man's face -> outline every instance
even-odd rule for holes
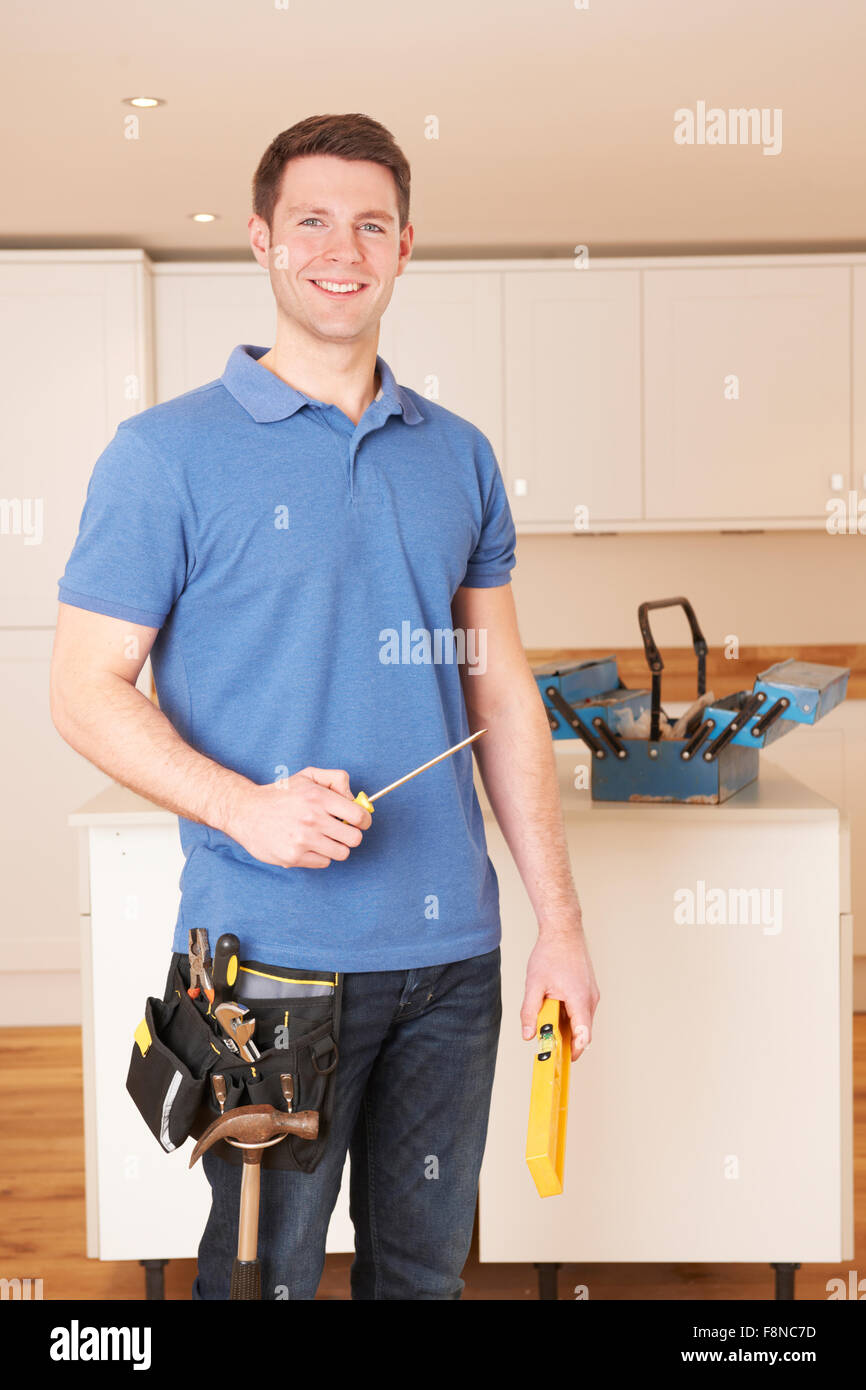
[[[269,234],[265,221],[254,215],[249,222],[251,244],[259,264],[267,267],[280,314],[321,339],[348,343],[372,336],[377,342],[379,321],[390,301],[396,276],[401,274],[409,258],[414,232],[410,223],[400,234],[395,183],[389,169],[370,161],[348,161],[332,155],[312,155],[292,159],[285,168]]]

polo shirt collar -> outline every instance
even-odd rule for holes
[[[298,391],[258,363],[258,359],[269,350],[264,347],[243,344],[235,347],[230,356],[221,379],[223,385],[257,423],[268,423],[288,418],[305,405],[321,406],[321,403]],[[423,417],[406,391],[398,385],[388,364],[377,354],[376,362],[381,384],[380,391],[369,408],[381,411],[383,420],[392,414],[402,413],[404,422],[411,425],[419,423]]]

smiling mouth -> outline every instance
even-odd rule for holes
[[[314,279],[309,281],[323,293],[332,298],[349,298],[357,296],[366,286],[363,282],[347,281],[334,281],[326,279]]]

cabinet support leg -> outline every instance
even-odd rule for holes
[[[557,1272],[560,1267],[560,1263],[535,1263],[534,1267],[538,1272],[539,1300],[558,1300],[558,1287]]]
[[[779,1263],[771,1262],[771,1266],[775,1271],[775,1300],[784,1300],[791,1301],[795,1299],[795,1272],[802,1266],[798,1263]]]
[[[145,1268],[145,1278],[146,1292],[145,1296],[147,1300],[165,1300],[164,1273],[165,1267],[168,1261],[163,1259],[147,1259],[138,1261]]]

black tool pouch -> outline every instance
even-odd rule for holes
[[[198,1138],[220,1113],[212,1078],[221,1075],[225,1087],[224,1112],[241,1105],[268,1104],[279,1110],[288,1110],[287,1091],[293,1111],[312,1110],[319,1112],[319,1137],[311,1142],[293,1134],[262,1152],[263,1168],[313,1172],[321,1159],[327,1140],[334,1104],[343,977],[337,972],[277,967],[244,960],[232,996],[247,1007],[257,1022],[253,1039],[261,1055],[255,1062],[244,1061],[228,1044],[202,993],[195,1001],[188,996],[189,964],[186,956],[173,955],[163,1000],[147,999],[145,1017],[136,1032],[127,1082],[128,1090],[146,1123],[167,1152],[183,1143],[188,1136]],[[222,1140],[210,1152],[237,1166],[243,1163],[242,1153]]]
[[[126,1085],[141,1115],[165,1151],[170,1152],[186,1141],[201,1105],[209,1073],[222,1058],[219,1046],[208,1023],[196,1003],[190,997],[173,961],[163,1000],[150,996],[146,1001],[144,1018],[136,1030]]]

